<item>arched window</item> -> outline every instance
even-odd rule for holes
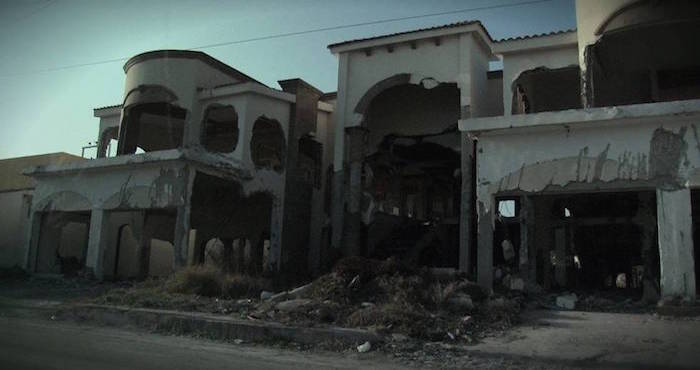
[[[284,167],[286,144],[284,133],[278,121],[261,116],[255,121],[252,132],[251,147],[251,159],[257,168],[266,168],[281,172]]]

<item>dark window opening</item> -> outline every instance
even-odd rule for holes
[[[227,106],[214,105],[207,108],[205,112],[202,127],[202,145],[208,150],[212,152],[230,153],[236,150],[239,135],[238,116],[233,106]]]
[[[580,81],[580,71],[579,66],[554,69],[540,68],[524,72],[514,81],[512,114],[523,114],[581,108]]]
[[[286,142],[282,128],[278,121],[264,117],[257,118],[254,124],[252,132],[251,145],[251,158],[256,168],[265,168],[274,170],[280,173],[283,169],[285,164],[285,158]]]
[[[168,103],[144,103],[125,109],[125,115],[120,129],[119,154],[135,154],[138,147],[146,152],[179,148],[183,145],[184,124],[187,114],[187,110]]]

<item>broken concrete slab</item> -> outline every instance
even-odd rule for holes
[[[278,310],[284,312],[295,312],[300,311],[304,308],[310,305],[312,301],[308,299],[293,299],[291,300],[283,301],[276,304],[275,307]]]

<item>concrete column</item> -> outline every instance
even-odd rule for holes
[[[465,133],[461,133],[461,193],[460,204],[459,269],[468,273],[471,273],[472,260],[471,251],[473,248],[472,244],[474,233],[474,212],[475,208],[474,201],[474,192],[475,180],[473,176],[475,163],[474,150],[474,141]]]
[[[173,258],[173,271],[176,271],[185,266],[187,261],[190,231],[190,209],[186,206],[177,206],[177,212],[174,231],[174,241],[173,245],[174,249]]]
[[[532,241],[533,241],[534,218],[534,208],[532,202],[531,197],[527,196],[522,196],[520,199],[520,243],[519,264],[520,276],[527,281],[528,280],[534,283],[536,274],[535,276],[536,262],[530,260],[530,256],[534,256],[535,254]]]
[[[686,188],[678,190],[667,190],[658,188],[656,192],[657,196],[657,219],[661,274],[661,293],[663,297],[672,296],[681,296],[685,298],[694,300],[696,295],[692,231],[692,220],[690,190]]]
[[[92,270],[95,276],[100,280],[104,278],[105,267],[103,266],[105,250],[107,246],[107,238],[108,216],[103,209],[94,208],[91,212],[90,221],[88,245],[85,264],[87,268]]]
[[[284,208],[282,199],[275,199],[271,213],[270,238],[270,245],[267,263],[267,271],[276,272],[280,269],[282,250],[281,252],[283,228],[283,218]]]
[[[477,201],[478,205],[478,231],[477,236],[478,240],[477,263],[477,281],[480,286],[488,291],[492,291],[493,281],[493,202],[489,193],[484,196],[480,196]]]
[[[34,272],[36,268],[36,258],[38,250],[41,227],[42,213],[36,211],[32,211],[25,232],[25,254],[24,267],[27,272]]]
[[[348,182],[348,200],[347,215],[345,215],[343,238],[343,249],[346,256],[358,255],[361,249],[361,226],[362,221],[361,217],[362,185],[362,174],[364,154],[364,147],[365,129],[359,127],[346,129],[349,141],[349,162],[350,172]]]

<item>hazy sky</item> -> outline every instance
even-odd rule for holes
[[[0,158],[4,158],[63,151],[80,155],[81,147],[96,139],[99,120],[93,116],[92,108],[122,103],[124,82],[123,61],[61,70],[45,71],[59,67],[129,57],[145,51],[159,49],[185,49],[209,44],[339,25],[488,6],[518,3],[526,0],[240,0],[109,0],[0,0],[0,148]],[[480,19],[495,39],[575,28],[574,0],[553,0],[542,3],[437,16],[204,49],[210,55],[275,88],[277,80],[300,77],[324,91],[335,91],[337,84],[337,60],[325,47],[331,43],[472,19]]]

